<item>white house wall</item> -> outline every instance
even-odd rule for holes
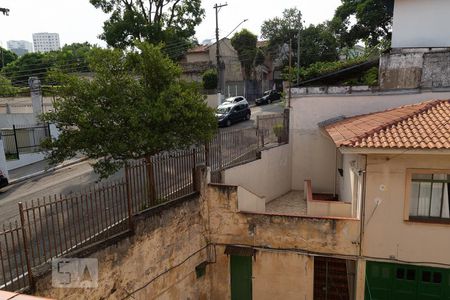
[[[450,99],[450,92],[441,93],[393,94],[368,95],[310,96],[297,96],[294,89],[291,103],[291,129],[290,144],[292,148],[292,190],[303,190],[303,181],[310,178],[315,192],[333,192],[335,188],[336,149],[335,145],[326,134],[319,128],[318,123],[343,115],[348,117],[373,112],[380,111],[408,104],[417,103],[433,99]]]
[[[450,10],[450,1],[446,0],[396,0],[394,10],[392,45],[393,48],[435,47],[450,47],[450,22],[449,14]]]

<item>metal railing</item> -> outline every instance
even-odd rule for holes
[[[133,230],[133,216],[158,205],[195,193],[194,174],[195,167],[200,164],[210,165],[212,182],[221,182],[220,174],[223,170],[258,158],[260,152],[264,147],[287,143],[286,131],[279,137],[273,127],[281,122],[287,130],[286,115],[258,118],[258,128],[220,131],[210,143],[181,151],[165,152],[144,159],[128,162],[125,168],[125,176],[119,181],[93,185],[76,194],[62,195],[54,195],[26,202],[20,202],[18,206],[20,220],[0,228],[0,289],[15,291],[34,286],[33,270],[51,262],[51,259],[68,255],[78,250],[109,239],[113,236]]]

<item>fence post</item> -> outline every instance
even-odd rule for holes
[[[284,134],[283,142],[285,143],[289,143],[289,123],[290,113],[289,109],[284,109],[283,118],[284,125],[283,123],[284,130]]]
[[[153,165],[150,155],[145,158],[148,179],[149,189],[150,207],[154,206],[156,203],[156,189],[154,172]]]
[[[211,143],[207,142],[206,142],[204,146],[205,148],[205,163],[208,168],[210,165],[209,149],[209,144]]]
[[[131,191],[129,175],[129,169],[128,162],[126,162],[125,165],[125,180],[126,186],[127,200],[128,218],[128,222],[130,231],[134,231],[133,217],[132,210]]]
[[[218,134],[218,142],[219,150],[218,148],[219,158],[219,170],[222,170],[222,163],[223,165],[222,158],[222,132],[219,131]]]
[[[16,127],[17,126],[13,125],[13,132],[15,144],[16,151],[16,155],[17,159],[21,158],[19,156],[19,151],[17,138]]]
[[[29,243],[27,237],[27,233],[25,227],[25,220],[24,215],[23,204],[24,203],[20,202],[18,203],[19,207],[20,221],[21,222],[22,236],[24,245],[24,249],[26,261],[28,277],[31,290],[34,290],[35,286],[34,277],[33,279],[29,250]]]

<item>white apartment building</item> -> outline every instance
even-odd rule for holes
[[[34,51],[37,52],[46,52],[60,50],[60,43],[59,34],[57,33],[50,33],[44,32],[42,33],[34,33],[33,36]]]
[[[11,41],[7,41],[7,45],[8,49],[16,54],[16,55],[21,56],[27,53],[29,53],[33,52],[33,48],[32,43],[24,40],[9,40]]]

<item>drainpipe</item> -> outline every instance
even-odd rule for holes
[[[367,170],[367,162],[368,160],[367,155],[363,155],[365,156],[365,164],[363,174],[362,192],[361,195],[361,205],[360,216],[361,214],[360,221],[360,233],[359,256],[362,257],[363,241],[364,234],[365,220],[365,211],[366,191]]]

